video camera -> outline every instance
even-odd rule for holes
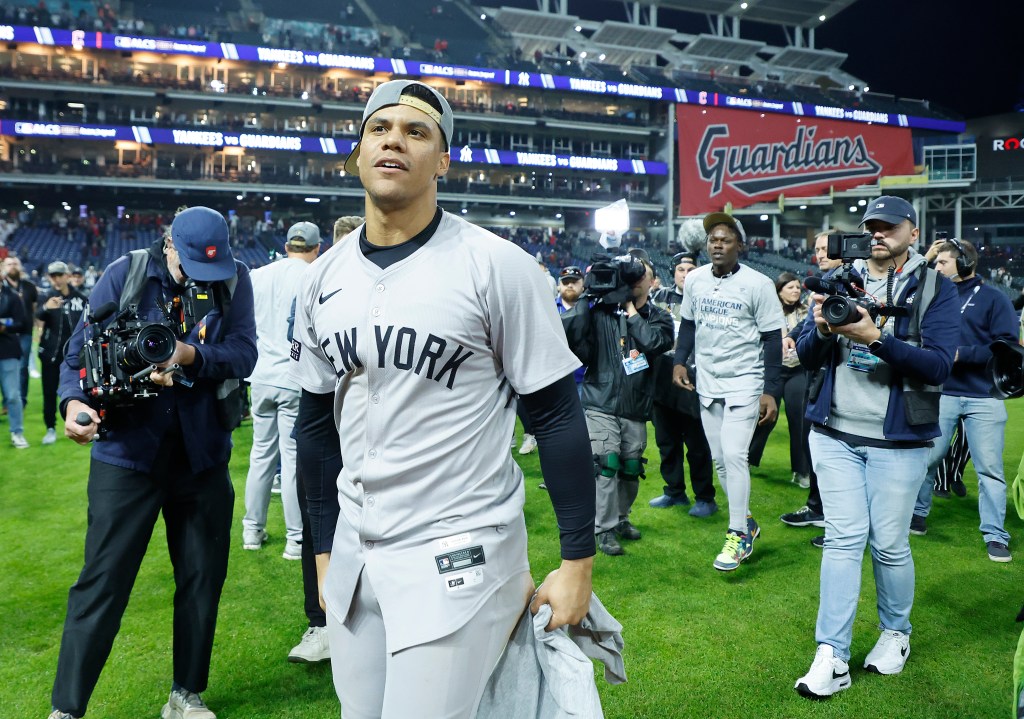
[[[95,329],[117,311],[117,305],[111,301],[89,316],[87,322],[94,330],[80,352],[80,386],[87,396],[103,409],[109,406],[132,404],[136,399],[155,396],[159,388],[148,379],[156,365],[165,362],[174,355],[177,339],[171,322],[150,322],[139,319],[136,305],[130,305],[122,311],[102,330]]]
[[[629,254],[614,256],[596,252],[591,259],[591,266],[584,278],[585,297],[595,298],[599,304],[618,305],[632,297],[632,286],[642,279],[646,272],[646,267],[641,260]]]
[[[872,257],[873,237],[871,233],[832,233],[827,236],[827,258],[842,260],[843,266],[839,273],[829,280],[813,277],[805,279],[804,287],[813,292],[829,295],[821,305],[821,316],[834,327],[855,323],[860,319],[859,307],[866,309],[871,319],[876,320],[878,316],[904,316],[909,313],[907,308],[893,305],[891,296],[887,298],[887,304],[880,303],[865,291],[863,282],[853,271],[852,263],[856,260],[866,260]],[[891,295],[892,281],[889,285]]]

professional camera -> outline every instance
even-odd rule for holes
[[[863,292],[863,290],[855,285],[851,286],[841,285],[843,291],[837,288],[836,292],[825,299],[821,306],[822,317],[831,325],[838,326],[854,323],[861,318],[857,307],[864,307],[868,312],[872,320],[876,319],[884,307],[866,294],[859,296],[850,296],[858,291]]]
[[[616,305],[631,298],[632,294],[632,286],[643,278],[646,272],[646,268],[642,261],[629,254],[621,255],[613,257],[602,253],[598,253],[592,256],[591,266],[584,278],[585,295],[596,299],[600,303]]]
[[[871,259],[872,233],[864,233],[832,233],[827,236],[827,255],[829,259],[839,260],[850,262],[860,259]]]
[[[117,311],[117,304],[110,302],[88,317],[88,325],[94,329],[80,352],[80,384],[86,395],[101,406],[132,404],[136,398],[155,396],[159,388],[148,379],[155,365],[165,362],[173,356],[176,346],[176,336],[170,322],[149,322],[139,319],[136,306],[130,305],[122,311],[102,330],[95,329]]]

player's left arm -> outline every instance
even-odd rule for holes
[[[540,390],[521,397],[534,423],[534,433],[538,444],[541,467],[556,516],[560,534],[562,564],[558,570],[551,572],[540,587],[531,608],[534,613],[545,603],[551,606],[553,613],[548,630],[567,624],[578,624],[588,612],[592,588],[591,575],[594,555],[595,489],[592,473],[592,459],[589,437],[573,375],[570,374]]]

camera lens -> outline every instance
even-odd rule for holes
[[[840,295],[833,295],[826,298],[821,307],[821,316],[830,324],[836,326],[840,326],[852,323],[858,320],[860,317],[857,304],[848,298]]]
[[[173,355],[176,344],[175,336],[169,328],[160,324],[152,324],[142,327],[134,345],[139,357],[143,360],[143,364],[158,364],[167,360]]]

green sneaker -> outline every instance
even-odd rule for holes
[[[752,552],[752,542],[748,535],[730,530],[727,534],[725,543],[721,552],[714,561],[713,565],[715,569],[722,571],[734,571]]]

